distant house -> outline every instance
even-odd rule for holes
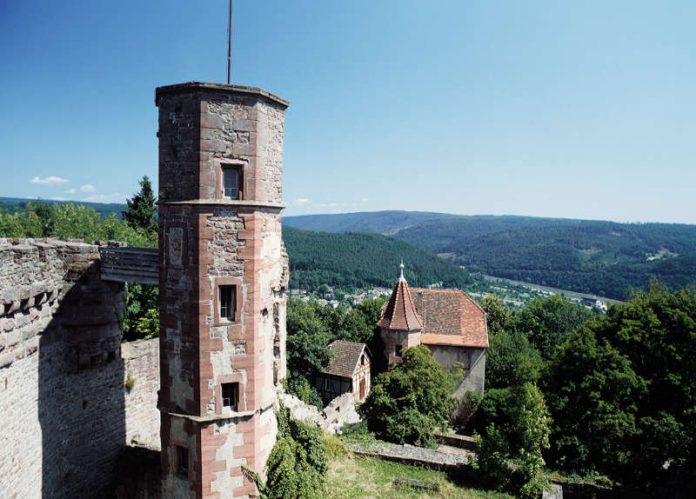
[[[370,375],[371,355],[366,345],[361,343],[338,340],[331,343],[329,347],[334,354],[328,366],[316,377],[316,386],[324,400],[331,400],[348,392],[352,392],[355,402],[361,402],[366,398],[370,390]]]
[[[472,299],[461,290],[417,289],[410,289],[403,275],[403,262],[400,277],[395,285],[391,296],[384,308],[378,325],[385,348],[383,354],[388,363],[398,362],[401,358],[403,349],[422,344],[428,347],[439,364],[445,369],[458,365],[464,369],[464,375],[457,389],[456,396],[470,390],[480,392],[484,391],[486,350],[488,346],[488,336],[486,315],[483,309]]]

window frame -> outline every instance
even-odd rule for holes
[[[237,308],[236,304],[237,288],[236,284],[221,284],[217,286],[218,300],[218,310],[220,321],[231,322],[237,322]],[[228,294],[229,292],[229,296],[224,296]]]
[[[213,315],[213,326],[228,326],[240,324],[242,320],[242,303],[243,283],[241,278],[233,277],[217,277],[213,279],[212,285],[213,304],[214,310],[212,311]],[[221,286],[234,286],[235,289],[233,307],[234,305],[234,320],[227,319],[221,315]]]
[[[221,404],[223,409],[226,408],[230,408],[234,412],[239,412],[240,402],[240,393],[241,391],[239,382],[233,381],[235,382],[224,382],[220,384]],[[234,404],[225,404],[225,399],[231,397],[225,397],[226,386],[232,389],[234,397]]]
[[[243,201],[249,197],[246,188],[248,172],[248,162],[241,160],[220,158],[215,160],[215,197],[218,199],[233,201]],[[225,195],[225,170],[234,170],[238,171],[238,196],[234,198]]]

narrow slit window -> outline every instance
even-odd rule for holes
[[[222,169],[223,177],[223,198],[238,200],[242,198],[242,168],[239,166],[223,165]]]
[[[238,411],[239,391],[239,383],[224,383],[221,385],[222,399],[222,403],[224,407],[230,407],[234,411]]]
[[[176,446],[176,471],[178,475],[188,478],[189,468],[189,455],[188,448],[181,446]]]
[[[223,285],[219,287],[220,313],[220,318],[230,321],[236,321],[236,286],[232,285]]]
[[[402,346],[400,345],[395,345],[394,350],[394,355],[399,358],[402,357]]]

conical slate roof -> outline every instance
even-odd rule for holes
[[[404,271],[395,285],[389,301],[384,309],[380,320],[378,326],[386,329],[402,331],[414,331],[421,330],[423,326],[423,321],[417,312],[407,283],[403,276]]]

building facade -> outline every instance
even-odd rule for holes
[[[258,88],[194,82],[157,88],[156,104],[159,109],[159,173],[160,349],[161,385],[158,404],[161,414],[162,474],[163,497],[244,497],[257,492],[253,483],[244,475],[242,466],[261,473],[275,441],[277,429],[273,408],[276,400],[276,388],[285,376],[285,313],[288,276],[287,259],[281,240],[280,213],[282,209],[282,155],[286,101]]]
[[[358,403],[363,401],[369,393],[371,386],[371,354],[366,344],[341,340],[337,340],[328,345],[333,355],[327,366],[317,376],[316,385],[324,401],[328,402],[346,393],[352,393],[354,402]]]
[[[462,291],[458,290],[426,289],[410,288],[403,275],[403,263],[401,263],[401,274],[385,307],[378,325],[384,346],[383,356],[389,365],[400,360],[402,350],[421,344],[426,345],[440,365],[447,370],[455,366],[463,369],[463,376],[457,387],[455,395],[460,397],[467,391],[471,390],[483,393],[484,388],[486,351],[488,347],[488,336],[486,314],[478,304]]]

